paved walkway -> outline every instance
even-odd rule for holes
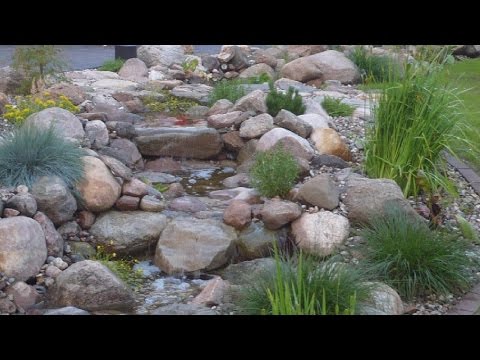
[[[480,282],[468,293],[463,298],[463,299],[447,312],[447,315],[480,315]],[[448,163],[456,168],[460,173],[470,184],[476,193],[480,195],[480,176],[468,165],[450,155],[446,154],[445,156]]]

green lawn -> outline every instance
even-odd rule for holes
[[[477,149],[480,148],[480,59],[468,59],[470,60],[459,61],[451,65],[447,65],[443,71],[446,81],[450,82],[460,89],[470,89],[462,94],[460,98],[464,101],[465,107],[465,119],[471,128],[465,135],[474,145]],[[480,155],[471,149],[463,148],[457,144],[454,149],[462,159],[466,160],[478,171],[480,171]]]

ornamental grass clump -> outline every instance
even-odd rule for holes
[[[468,289],[470,284],[468,274],[468,267],[472,261],[465,255],[466,243],[449,234],[432,230],[420,220],[414,221],[409,218],[407,213],[397,206],[385,208],[385,215],[374,219],[370,226],[363,230],[362,235],[367,241],[365,265],[373,276],[393,287],[405,299],[432,294],[446,294]]]
[[[421,189],[428,192],[437,191],[440,187],[455,193],[454,189],[450,182],[445,175],[442,153],[447,150],[455,155],[451,146],[453,142],[461,142],[469,145],[463,134],[467,127],[462,119],[462,103],[458,97],[459,91],[441,82],[437,72],[427,68],[406,66],[405,77],[401,81],[383,88],[378,102],[373,110],[374,124],[367,129],[365,152],[365,170],[369,177],[376,178],[387,178],[395,180],[402,189],[405,196],[416,195]]]
[[[316,258],[299,251],[290,256],[282,255],[274,245],[275,268],[271,269],[266,269],[244,286],[240,298],[240,305],[245,313],[254,314],[281,315],[352,315],[359,312],[361,305],[369,299],[372,288],[371,284],[363,281],[363,273],[344,264],[331,261],[321,262]]]
[[[342,99],[338,98],[338,99],[330,97],[325,97],[322,103],[322,106],[328,114],[333,117],[347,117],[352,115],[355,109],[354,107],[344,103],[342,103]]]
[[[25,185],[31,188],[36,179],[42,176],[58,176],[63,179],[68,186],[73,189],[77,183],[81,180],[84,174],[84,169],[82,165],[81,157],[85,155],[83,150],[75,144],[56,133],[53,127],[46,129],[39,128],[33,125],[22,125],[24,126],[14,129],[11,133],[0,139],[0,185],[9,186]]]

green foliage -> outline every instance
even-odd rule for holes
[[[455,61],[453,53],[455,46],[451,45],[416,45],[415,50],[415,58],[419,61],[425,61],[429,63],[438,64],[453,64]]]
[[[266,73],[265,73],[260,74],[260,75],[244,79],[239,79],[240,82],[246,84],[261,84],[270,82],[271,80],[270,76]]]
[[[162,192],[162,193],[168,190],[169,186],[168,184],[159,183],[155,183],[154,185],[153,183],[153,187],[160,192]]]
[[[118,59],[108,60],[107,60],[97,69],[101,71],[106,71],[117,72],[121,69],[125,62],[125,60],[120,58],[116,58]]]
[[[251,169],[250,173],[252,180],[252,185],[263,195],[268,197],[281,196],[286,196],[294,184],[299,174],[299,168],[293,155],[292,155],[280,146],[265,152],[260,152],[256,155],[255,162]]]
[[[146,97],[143,101],[149,111],[154,112],[163,112],[168,113],[173,115],[177,115],[182,114],[186,112],[193,106],[199,105],[193,100],[177,97],[173,95],[170,92],[166,91],[162,93],[165,95],[164,100],[160,101],[157,100],[153,97]]]
[[[347,104],[342,103],[340,98],[338,99],[330,97],[325,97],[322,103],[322,106],[330,116],[335,117],[342,116],[346,117],[347,116],[351,116],[355,109],[355,108]]]
[[[143,273],[141,269],[133,270],[134,265],[139,262],[135,259],[121,259],[117,258],[117,254],[109,250],[109,246],[98,245],[96,248],[97,250],[94,260],[98,261],[108,268],[119,278],[125,283],[129,286],[134,289],[138,288],[142,283],[144,279]]]
[[[22,125],[25,119],[32,114],[51,107],[59,107],[67,110],[73,113],[79,113],[79,108],[72,103],[70,99],[63,95],[60,96],[56,99],[52,98],[48,92],[44,92],[42,96],[34,96],[16,97],[16,105],[6,105],[3,117],[18,126]]]
[[[85,155],[82,149],[77,146],[56,133],[53,127],[46,129],[41,129],[31,125],[24,125],[21,127],[17,128],[0,140],[0,184],[7,186],[15,186],[23,184],[30,188],[37,178],[43,176],[56,175],[63,179],[70,188],[73,188],[82,178],[84,174],[81,157]]]
[[[460,215],[456,215],[456,220],[462,234],[464,238],[469,240],[477,244],[480,244],[480,239],[478,233],[471,223],[469,222],[461,216]]]
[[[59,77],[62,72],[66,69],[67,65],[61,56],[61,50],[53,45],[37,45],[33,46],[16,46],[12,59],[12,67],[17,71],[26,76],[17,90],[18,94],[26,95],[30,93],[33,85],[36,89],[40,89],[42,84],[47,76]]]
[[[452,141],[461,141],[465,144],[469,144],[468,140],[457,135],[464,133],[466,126],[462,119],[462,104],[458,97],[459,91],[439,82],[438,72],[407,66],[404,77],[402,81],[382,89],[378,104],[372,109],[375,122],[371,128],[367,129],[365,152],[365,166],[368,176],[376,178],[387,178],[395,180],[402,189],[405,195],[416,195],[422,188],[419,182],[428,184],[428,189],[435,190],[442,186],[452,193],[456,192],[443,172],[442,154],[445,149],[454,153],[451,147]]]
[[[385,208],[385,216],[376,218],[370,226],[364,229],[362,235],[367,240],[366,259],[366,266],[378,279],[390,285],[397,290],[402,297],[409,299],[419,295],[424,295],[428,293],[445,294],[459,290],[466,290],[469,286],[467,267],[471,260],[465,255],[466,244],[445,233],[432,231],[421,221],[413,221],[409,218],[407,213],[397,206]]]
[[[391,82],[400,78],[401,70],[400,65],[388,56],[375,56],[369,51],[362,46],[357,46],[349,57],[359,69],[361,73],[363,82],[366,83]]]
[[[199,63],[198,59],[193,59],[189,61],[185,61],[182,63],[182,67],[184,71],[185,72],[194,72],[197,67]]]
[[[277,91],[274,87],[273,82],[269,82],[270,91],[267,95],[266,100],[266,104],[270,115],[275,117],[282,109],[288,110],[296,115],[301,115],[305,113],[306,108],[303,102],[302,98],[299,94],[298,90],[296,90],[292,87],[289,88],[286,94]]]
[[[320,262],[315,257],[306,255],[300,251],[291,257],[278,255],[278,251],[274,246],[275,262],[275,267],[272,271],[264,270],[261,274],[250,279],[249,284],[245,286],[241,295],[240,305],[245,313],[256,314],[291,315],[309,314],[314,315],[352,315],[358,312],[361,302],[365,302],[369,298],[372,285],[364,282],[362,273],[344,264],[336,263],[332,261]]]
[[[246,95],[246,91],[241,85],[242,83],[238,80],[221,80],[215,84],[214,88],[210,94],[209,103],[211,106],[217,101],[223,99],[227,99],[233,103],[235,103],[237,100]]]
[[[477,172],[480,172],[480,156],[478,156],[480,144],[478,140],[480,137],[480,101],[477,100],[480,98],[480,59],[469,59],[456,62],[452,64],[444,66],[440,74],[442,82],[458,88],[461,90],[459,97],[464,103],[463,120],[468,126],[468,131],[457,132],[458,140],[454,139],[452,147],[456,153],[471,164]],[[469,143],[464,142],[465,138]]]

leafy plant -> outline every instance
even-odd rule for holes
[[[245,89],[241,86],[241,82],[238,80],[221,80],[215,84],[214,88],[210,94],[209,100],[209,104],[212,105],[217,101],[223,99],[227,99],[233,103],[235,103],[237,100],[246,95]]]
[[[267,95],[266,100],[266,104],[268,109],[268,113],[272,116],[276,116],[280,110],[284,109],[289,111],[297,115],[301,115],[305,113],[306,108],[303,102],[302,98],[299,94],[298,90],[296,90],[292,87],[289,87],[286,94],[277,91],[274,87],[273,82],[269,82],[270,91]]]
[[[144,103],[149,111],[154,112],[164,112],[169,113],[174,115],[178,115],[184,113],[193,106],[199,105],[193,100],[177,97],[167,91],[163,93],[166,97],[161,101],[156,100],[154,97],[147,97],[143,99]]]
[[[469,240],[477,244],[480,244],[480,239],[478,233],[471,223],[469,222],[461,216],[460,215],[456,215],[456,220],[462,234],[464,238]]]
[[[363,230],[363,237],[367,240],[366,259],[366,265],[376,277],[395,288],[403,298],[409,299],[429,293],[442,294],[467,289],[469,285],[467,270],[470,260],[465,254],[466,244],[445,233],[432,231],[422,221],[412,221],[405,212],[398,205],[385,209],[385,215],[374,220],[371,225]]]
[[[135,259],[123,259],[117,258],[117,254],[109,249],[113,242],[111,241],[109,246],[99,245],[96,248],[97,251],[94,260],[98,261],[107,267],[124,282],[129,286],[135,289],[139,287],[142,283],[144,279],[142,270],[140,269],[134,270],[133,267],[139,261]]]
[[[240,79],[241,82],[247,84],[261,84],[270,82],[271,80],[270,76],[266,73],[263,73],[257,76],[251,77],[244,79]]]
[[[305,255],[301,251],[290,257],[280,254],[274,245],[275,267],[273,271],[264,270],[260,275],[250,279],[249,283],[242,291],[240,305],[246,313],[261,314],[286,315],[352,315],[358,312],[361,302],[369,298],[371,290],[371,285],[363,282],[362,273],[342,264],[329,261],[321,263],[311,255]]]
[[[349,57],[359,69],[361,73],[363,83],[372,83],[393,82],[400,78],[401,70],[401,66],[388,56],[376,56],[362,46],[357,46]]]
[[[387,178],[395,180],[402,189],[405,195],[416,195],[422,187],[419,183],[427,184],[430,190],[442,187],[454,194],[455,190],[443,172],[442,151],[447,150],[454,153],[451,147],[452,141],[462,141],[465,145],[470,143],[457,135],[463,133],[466,126],[462,120],[461,102],[458,98],[458,91],[440,83],[438,73],[419,68],[407,66],[403,80],[388,87],[383,88],[378,103],[373,110],[373,115],[375,122],[371,128],[367,129],[365,152],[365,168],[368,176],[378,178]]]
[[[342,116],[346,117],[347,116],[351,116],[355,109],[355,108],[347,104],[342,103],[341,100],[343,99],[338,99],[330,97],[325,97],[322,103],[322,106],[330,116],[335,117]]]
[[[23,82],[18,90],[19,94],[29,94],[33,84],[33,86],[38,89],[42,87],[40,83],[43,83],[47,75],[56,76],[66,70],[66,62],[61,57],[61,49],[52,45],[37,45],[35,46],[16,46],[12,59],[12,67],[17,71],[25,75],[25,81]]]
[[[32,114],[51,107],[59,107],[67,110],[73,113],[79,113],[79,108],[72,103],[70,99],[63,95],[61,95],[56,99],[52,98],[49,92],[45,92],[41,95],[18,97],[16,99],[16,105],[6,105],[3,117],[18,126],[23,124],[25,119]]]
[[[438,64],[451,64],[455,62],[453,55],[453,51],[456,46],[450,45],[416,45],[415,50],[415,58],[419,61],[425,61],[429,63]]]
[[[299,174],[299,168],[293,155],[289,153],[281,146],[278,146],[273,149],[264,152],[260,152],[256,155],[255,162],[251,169],[250,173],[252,181],[252,185],[263,195],[268,197],[281,196],[286,196],[294,184]]]
[[[27,185],[30,188],[37,178],[43,176],[56,175],[63,179],[70,188],[74,188],[75,184],[81,180],[84,174],[84,169],[80,158],[85,155],[82,149],[77,146],[56,133],[53,127],[46,129],[38,128],[32,125],[24,125],[15,129],[0,140],[0,184],[7,186]]]
[[[97,69],[101,71],[106,71],[117,72],[121,69],[125,62],[125,60],[120,58],[117,58],[112,60],[107,60]]]
[[[199,63],[198,59],[193,59],[189,61],[185,61],[182,63],[182,67],[184,71],[185,72],[194,72],[197,67]]]

